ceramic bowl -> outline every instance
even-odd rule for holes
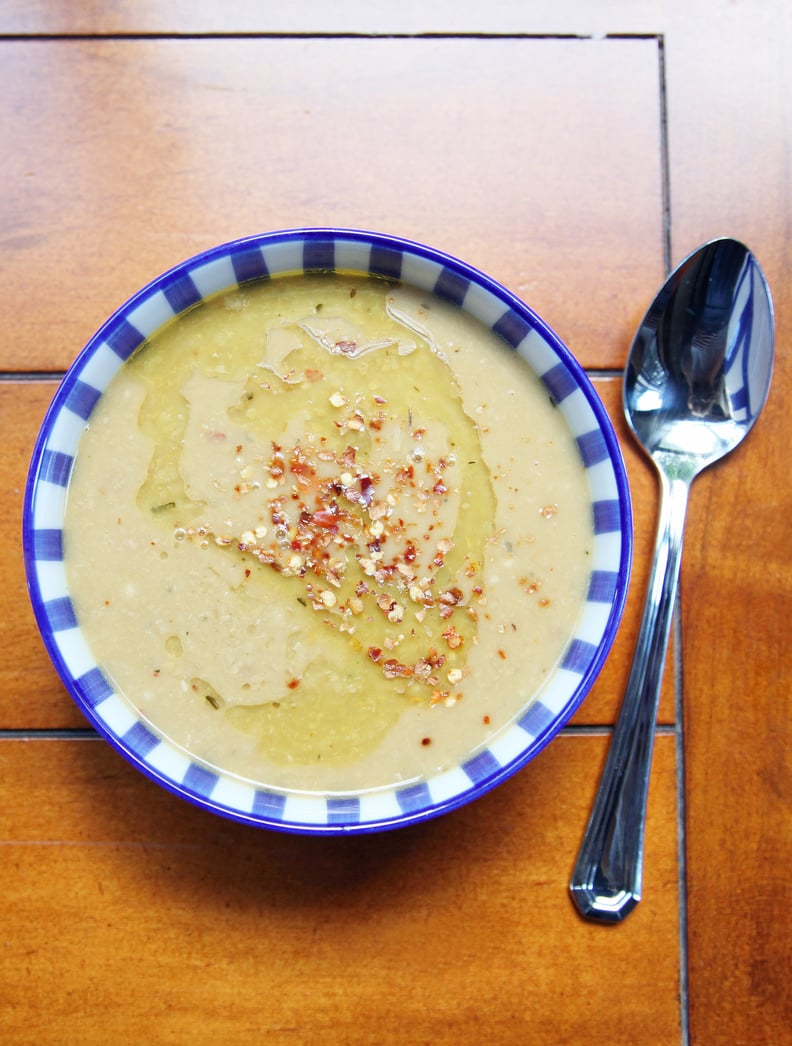
[[[223,244],[177,265],[134,295],[106,321],[79,354],[58,388],[35,443],[25,495],[23,537],[29,593],[43,642],[65,686],[91,726],[134,767],[172,793],[204,809],[250,825],[318,835],[379,831],[418,822],[454,809],[487,792],[530,762],[563,728],[590,689],[610,650],[624,607],[631,561],[632,533],[630,499],[624,466],[612,425],[588,377],[562,342],[528,306],[492,279],[467,264],[427,246],[385,235],[338,229],[300,229],[263,234]],[[566,649],[541,691],[513,722],[459,765],[421,782],[364,792],[323,796],[263,788],[201,764],[141,719],[111,683],[90,651],[71,601],[64,564],[63,521],[70,474],[86,423],[112,377],[142,342],[165,323],[207,297],[250,281],[279,274],[337,270],[388,277],[440,295],[496,331],[542,380],[574,435],[589,483],[593,515],[593,562],[587,599]]]

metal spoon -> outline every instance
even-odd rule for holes
[[[705,244],[684,260],[668,279],[638,328],[627,364],[623,389],[624,409],[630,428],[658,469],[661,497],[655,556],[632,667],[600,786],[570,884],[572,899],[584,917],[611,923],[621,921],[641,898],[645,811],[658,701],[679,575],[685,516],[690,484],[700,471],[733,450],[748,433],[767,399],[773,366],[774,323],[771,296],[758,262],[743,244],[724,237]]]

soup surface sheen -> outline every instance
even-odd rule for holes
[[[458,764],[527,707],[564,650],[584,602],[592,547],[591,505],[584,469],[566,424],[542,385],[516,353],[463,311],[421,292],[373,278],[319,274],[273,278],[211,299],[166,326],[132,356],[101,397],[80,444],[68,496],[65,541],[68,576],[77,614],[94,655],[121,694],[154,728],[201,761],[268,787],[328,791],[374,788],[419,778]]]

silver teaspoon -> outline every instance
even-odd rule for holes
[[[688,256],[670,276],[643,319],[633,341],[624,377],[623,398],[627,422],[658,471],[661,495],[655,555],[631,671],[601,781],[570,884],[572,899],[584,917],[611,923],[624,919],[641,898],[645,814],[658,701],[679,575],[685,517],[690,484],[700,471],[733,450],[748,433],[767,399],[773,366],[774,322],[771,295],[758,262],[746,247],[731,238],[712,240]]]

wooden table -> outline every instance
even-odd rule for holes
[[[6,0],[0,7],[1,256],[0,338],[0,581],[4,605],[0,675],[0,833],[5,887],[0,919],[0,1041],[7,1043],[425,1043],[776,1044],[792,1041],[787,883],[790,862],[789,647],[792,588],[789,466],[792,314],[792,62],[792,27],[787,0],[491,4],[481,2],[284,4],[186,2],[96,4],[63,0]],[[313,223],[372,228],[425,240],[491,272],[538,310],[589,369],[622,438],[634,495],[636,556],[627,614],[608,665],[574,721],[540,757],[496,792],[441,820],[375,837],[319,840],[246,829],[190,808],[138,775],[86,728],[46,658],[28,603],[21,560],[19,515],[32,441],[59,377],[102,320],[148,279],[196,251],[249,232]],[[635,327],[670,263],[717,234],[740,237],[760,256],[776,298],[778,359],[769,405],[745,445],[697,481],[691,499],[677,624],[661,702],[648,814],[644,900],[622,925],[607,928],[580,920],[565,889],[594,793],[629,666],[653,542],[658,490],[620,418],[620,371]]]

